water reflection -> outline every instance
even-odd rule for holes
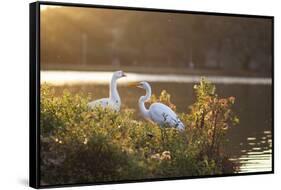
[[[206,77],[216,83],[217,91],[221,97],[236,96],[236,101],[233,109],[240,118],[240,124],[230,129],[227,137],[229,142],[226,148],[227,152],[232,156],[232,160],[242,165],[239,172],[243,173],[247,172],[270,171],[272,170],[272,114],[272,108],[271,79],[265,78],[222,77]],[[43,82],[48,82],[56,86],[56,91],[58,95],[66,88],[73,93],[79,93],[91,94],[93,99],[96,99],[108,96],[108,82],[111,77],[111,72],[77,72],[73,76],[73,72],[67,72],[63,74],[58,72],[49,72],[42,72],[41,78]],[[188,112],[188,106],[194,102],[194,96],[193,85],[200,80],[200,76],[187,76],[179,77],[175,75],[160,75],[160,76],[129,73],[127,78],[120,80],[121,84],[131,81],[142,80],[146,80],[150,82],[154,93],[158,95],[164,88],[171,94],[172,100],[177,107],[177,112]],[[137,104],[138,99],[144,92],[140,89],[136,89],[128,88],[124,85],[120,85],[118,89],[121,97],[127,97],[122,100],[122,106],[132,108],[138,110]],[[138,112],[136,112],[136,117],[138,117]]]
[[[41,82],[46,82],[50,83],[54,85],[79,84],[95,83],[102,84],[108,84],[112,76],[112,72],[99,72],[77,71],[41,71]],[[148,74],[126,73],[128,77],[122,79],[118,81],[120,84],[128,82],[141,81],[143,80],[153,82],[166,82],[189,83],[195,83],[200,82],[201,76],[189,75],[182,75]],[[267,85],[272,83],[271,78],[242,77],[220,76],[207,76],[208,80],[218,84],[246,84],[250,85],[263,84]]]
[[[240,169],[239,173],[254,172],[258,172],[271,171],[272,169],[272,140],[271,131],[263,131],[259,136],[255,137],[248,137],[245,141],[240,143],[240,155],[235,158],[230,159],[240,164]]]

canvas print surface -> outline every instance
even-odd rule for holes
[[[51,5],[40,5],[40,165],[40,185],[56,185],[162,179],[233,175],[272,171],[272,138],[273,126],[272,71],[273,67],[272,58],[272,18],[223,15],[168,12]]]

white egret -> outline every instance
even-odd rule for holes
[[[139,100],[139,108],[141,113],[144,118],[161,126],[162,127],[166,126],[173,127],[174,127],[181,131],[185,129],[184,125],[173,110],[167,106],[161,103],[154,103],[150,105],[149,109],[146,109],[145,104],[145,102],[149,100],[151,96],[151,88],[148,82],[140,82],[136,84],[133,85],[146,90],[146,94],[145,96],[141,96]]]
[[[87,104],[92,109],[98,106],[100,106],[104,108],[108,108],[112,109],[116,111],[119,111],[121,106],[121,100],[119,94],[117,90],[117,80],[121,78],[126,76],[123,71],[117,71],[113,73],[111,81],[109,85],[109,98],[104,98],[93,101]]]

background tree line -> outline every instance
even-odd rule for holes
[[[244,74],[253,73],[257,75],[270,76],[272,64],[272,34],[271,19],[204,15],[184,14],[157,12],[150,12],[118,10],[64,7],[62,8],[47,8],[41,12],[41,63],[43,69],[75,69],[80,68],[89,70],[102,67],[107,68],[124,67],[129,68],[150,69],[162,72],[171,68],[183,71],[211,71],[217,73],[229,73]]]

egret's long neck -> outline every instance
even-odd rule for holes
[[[117,89],[117,78],[116,78],[113,76],[110,83],[109,94],[109,98],[114,101],[120,101],[120,99]]]
[[[144,118],[149,119],[149,113],[147,108],[146,110],[145,103],[146,101],[150,99],[151,95],[151,89],[152,88],[148,87],[146,89],[145,87],[146,93],[146,95],[145,96],[141,96],[139,100],[139,107],[140,111],[142,114]]]

